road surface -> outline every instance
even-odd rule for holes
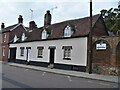
[[[2,73],[2,88],[118,88],[118,84],[116,83],[107,82],[103,81],[94,80],[82,78],[68,76],[66,75],[62,75],[51,73],[39,71],[28,69],[17,67],[11,66],[7,64],[3,64],[2,69],[3,70]]]

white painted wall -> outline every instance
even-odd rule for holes
[[[55,60],[54,58],[55,62],[54,60],[55,63],[65,64],[86,66],[87,64],[87,37],[82,37],[78,38],[66,39],[57,40],[41,41],[29,42],[25,43],[11,44],[10,43],[10,47],[17,47],[16,58],[17,59],[26,60],[26,54],[27,52],[26,47],[31,47],[30,58],[29,56],[30,60],[30,61],[45,62],[49,62],[49,57],[50,51],[49,46],[54,46],[56,47],[55,52]],[[72,60],[63,60],[63,51],[62,46],[72,46],[71,59]],[[44,47],[43,52],[43,58],[37,58],[38,52],[37,46],[38,48],[38,46],[42,46]],[[24,56],[20,56],[20,47],[25,47],[25,52]]]

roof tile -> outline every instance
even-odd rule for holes
[[[84,18],[76,19],[72,20],[68,20],[63,22],[57,23],[50,25],[47,27],[50,31],[51,33],[49,37],[48,38],[48,39],[52,39],[63,38],[64,32],[64,28],[68,25],[70,25],[75,28],[75,33],[71,36],[73,37],[80,36],[84,36],[89,34],[90,28],[89,30],[90,26],[89,20],[90,22],[90,17],[86,17]],[[28,39],[27,37],[26,41],[32,41],[41,40],[41,36],[42,32],[44,29],[44,27],[39,27],[41,28],[38,28],[34,30],[30,33]],[[98,13],[96,16],[95,14],[92,18],[93,24],[92,22],[93,27],[94,25],[100,16]]]

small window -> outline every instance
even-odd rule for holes
[[[3,34],[4,40],[5,43],[6,41],[6,33]]]
[[[72,34],[72,30],[70,26],[66,26],[64,30],[64,37],[71,37]]]
[[[40,58],[43,58],[43,51],[44,47],[37,47],[38,51],[38,56],[36,57]]]
[[[24,32],[22,35],[22,41],[24,41],[26,39],[25,34]]]
[[[3,48],[2,51],[2,55],[5,56],[5,48]]]
[[[18,39],[16,34],[14,37],[14,41],[15,43]]]
[[[40,38],[45,39],[47,38],[47,32],[48,31],[44,30],[42,32],[42,37]]]
[[[63,59],[67,60],[71,60],[71,52],[72,46],[63,46],[62,50],[63,48],[64,50],[63,54],[64,52],[63,56]]]
[[[21,52],[20,55],[20,56],[24,56],[24,47],[20,47]]]

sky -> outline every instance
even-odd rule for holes
[[[89,16],[90,8],[89,9],[90,0],[0,0],[0,24],[3,23],[5,23],[5,27],[18,23],[18,19],[19,15],[22,15],[24,20],[23,21],[24,26],[29,26],[29,22],[32,20],[34,20],[36,23],[38,27],[42,27],[44,24],[44,15],[48,9],[49,11],[50,9],[52,16],[52,24],[68,20],[81,18]],[[120,0],[92,0],[93,4],[92,5],[92,11],[93,15],[98,14],[100,14],[100,12],[102,9],[106,9],[109,10],[111,8],[116,8],[118,7],[118,3]],[[32,9],[33,11],[33,12],[31,11]]]

